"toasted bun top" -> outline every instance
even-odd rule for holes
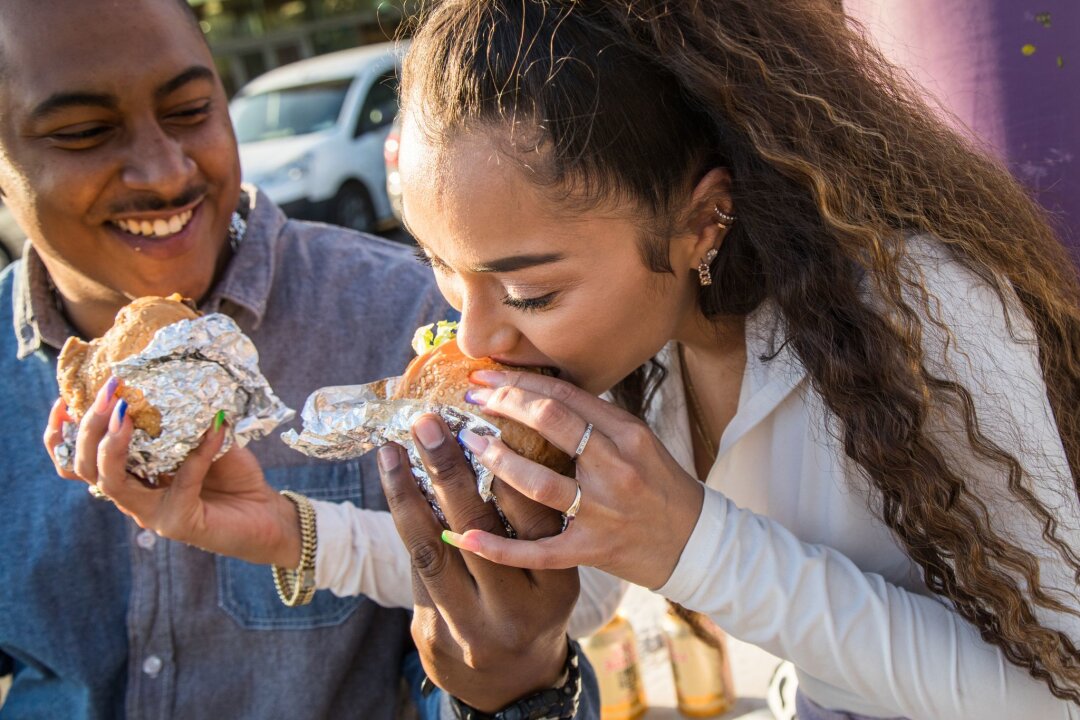
[[[529,368],[510,367],[486,358],[469,358],[461,352],[454,340],[440,345],[433,350],[418,356],[407,367],[393,395],[393,399],[414,398],[456,407],[471,413],[477,413],[477,407],[465,402],[465,393],[471,386],[468,375],[477,370],[529,371]],[[570,472],[571,458],[551,444],[534,430],[511,419],[485,415],[485,419],[500,429],[502,440],[517,453],[561,473]]]
[[[58,358],[57,377],[61,396],[74,416],[79,419],[89,408],[99,390],[112,374],[111,364],[125,359],[140,352],[146,348],[158,330],[181,320],[197,318],[198,314],[178,293],[167,298],[150,296],[137,299],[119,311],[112,326],[103,336],[88,343],[74,337],[69,337]],[[145,401],[137,390],[125,389],[120,392],[131,407],[130,411],[137,427],[145,430],[155,437],[160,431],[160,414]]]

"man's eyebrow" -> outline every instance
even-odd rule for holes
[[[83,107],[88,106],[114,110],[118,107],[115,96],[104,94],[74,92],[60,92],[52,95],[34,108],[30,115],[30,119],[34,121],[39,120],[49,115],[70,107]]]
[[[72,107],[97,107],[114,111],[118,106],[117,98],[111,94],[78,92],[60,92],[52,95],[34,108],[30,115],[31,120],[39,120],[58,111]],[[161,100],[188,83],[198,80],[212,80],[214,76],[210,69],[201,65],[196,65],[185,70],[156,89],[154,94],[156,100]]]
[[[160,101],[183,86],[191,82],[198,80],[207,80],[211,81],[215,78],[213,72],[208,68],[201,65],[196,65],[190,67],[179,74],[156,89],[154,94],[156,100]]]

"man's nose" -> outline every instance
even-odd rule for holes
[[[189,187],[197,171],[197,165],[187,152],[182,142],[166,132],[154,122],[138,130],[129,147],[129,154],[122,175],[123,181],[129,188],[153,193],[168,198],[178,197]]]

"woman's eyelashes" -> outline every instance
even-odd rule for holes
[[[415,256],[420,263],[437,271],[442,272],[447,271],[448,267],[440,260],[427,254],[422,248],[416,247],[413,251]]]
[[[432,258],[425,253],[420,247],[415,247],[413,250],[414,255],[419,262],[424,265],[429,267],[433,266]]]
[[[548,308],[557,297],[558,292],[554,291],[535,297],[516,297],[506,293],[502,300],[503,304],[512,308],[524,311],[538,311]],[[426,266],[431,267],[437,271],[444,270],[445,266],[438,260],[429,255],[421,247],[416,247],[413,251],[415,256],[420,263]]]
[[[522,298],[514,297],[508,294],[502,300],[503,304],[513,308],[525,311],[538,311],[548,308],[554,301],[558,293],[556,292],[551,292],[541,296],[529,298]]]

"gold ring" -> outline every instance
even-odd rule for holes
[[[582,494],[580,484],[577,485],[575,498],[570,506],[563,514],[567,520],[573,519],[579,513],[582,498]]]

